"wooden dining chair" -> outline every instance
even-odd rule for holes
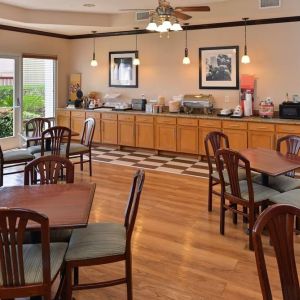
[[[47,184],[57,184],[59,179],[61,178],[61,171],[66,169],[66,173],[64,177],[66,183],[74,183],[74,166],[70,160],[66,158],[58,156],[48,155],[50,156],[43,156],[35,159],[26,165],[24,172],[24,184],[27,185],[42,184],[40,185]]]
[[[253,228],[253,240],[257,267],[262,294],[264,300],[272,300],[272,292],[267,270],[264,254],[264,249],[262,241],[262,235],[265,229],[267,229],[269,233],[271,244],[274,248],[275,252],[281,285],[283,300],[293,300],[300,299],[300,291],[297,268],[295,260],[294,243],[294,227],[295,217],[300,218],[300,208],[288,205],[282,205],[278,204],[267,208],[258,218]]]
[[[1,146],[0,147],[0,187],[3,186],[3,176],[13,174],[20,173],[24,171],[24,169],[15,169],[12,171],[3,173],[5,169],[25,165],[29,162],[34,159],[34,155],[30,154],[28,150],[26,149],[20,149],[8,150],[3,152]]]
[[[261,206],[266,206],[269,198],[275,195],[279,194],[279,192],[270,188],[252,182],[250,163],[247,159],[238,152],[230,149],[219,149],[216,153],[216,165],[219,173],[221,185],[221,195],[220,218],[220,232],[223,236],[225,232],[225,212],[229,210],[236,214],[239,214],[248,219],[249,225],[249,248],[253,251],[252,229],[256,218],[256,214]],[[246,176],[246,180],[239,181],[239,176],[238,172],[241,165],[245,168]],[[224,173],[228,178],[228,184],[226,183]],[[237,206],[241,206],[244,210],[239,210]]]
[[[76,290],[96,288],[100,288],[122,284],[127,284],[127,299],[132,300],[132,285],[131,240],[138,209],[144,181],[144,171],[139,170],[134,176],[125,214],[124,224],[110,223],[104,223],[90,224],[85,228],[74,230],[69,243],[69,247],[65,258],[66,264],[66,300],[72,300],[72,290]],[[91,266],[104,264],[125,261],[125,277],[103,282],[85,283],[79,284],[78,271],[78,267]],[[72,285],[72,270],[75,276],[74,285]]]
[[[35,137],[39,137],[41,136],[43,131],[51,127],[51,123],[49,119],[45,118],[35,118],[28,120],[25,124],[25,132],[26,136]],[[28,140],[26,145],[30,153],[33,154],[41,152],[41,141],[30,141]]]
[[[208,193],[208,211],[212,211],[212,200],[213,194],[220,196],[220,193],[213,188],[216,185],[220,184],[220,180],[218,171],[214,171],[213,163],[215,162],[215,156],[218,149],[225,148],[229,148],[229,140],[226,134],[222,132],[218,131],[214,131],[209,133],[208,133],[204,141],[209,173],[208,178],[209,176]],[[238,172],[239,180],[246,179],[246,175],[244,169],[239,169]],[[224,179],[228,184],[228,177],[224,172]]]
[[[14,209],[0,208],[0,261],[1,265],[0,272],[1,277],[0,284],[0,299],[10,299],[37,296],[42,296],[46,300],[51,300],[51,286],[60,273],[63,263],[65,253],[68,245],[65,243],[60,243],[50,244],[49,239],[49,221],[47,217],[36,212],[23,209]],[[23,241],[27,225],[34,224],[38,226],[37,230],[41,235],[41,244],[24,244]]]
[[[269,181],[268,186],[279,191],[279,192],[283,193],[300,187],[300,180],[295,178],[295,170],[292,171],[285,174],[274,177],[269,176]],[[300,148],[300,136],[292,135],[288,135],[278,139],[277,142],[276,151],[277,151],[285,155],[294,155],[298,156]],[[253,181],[262,185],[262,179],[260,175],[254,177]]]
[[[85,120],[82,135],[81,133],[81,138],[80,143],[73,143],[73,141],[70,145],[69,152],[69,158],[80,158],[80,162],[74,162],[74,164],[80,164],[81,171],[83,171],[83,163],[89,163],[89,173],[91,177],[92,175],[92,169],[91,148],[93,140],[93,139],[95,127],[95,119],[93,118],[89,118]],[[86,160],[85,161],[83,157],[84,155],[88,155],[88,159]]]

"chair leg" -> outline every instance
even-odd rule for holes
[[[78,285],[79,283],[79,269],[80,268],[76,267],[74,269],[74,286]]]
[[[72,268],[67,262],[66,269],[66,278],[65,295],[65,300],[72,300]]]
[[[255,219],[255,213],[254,208],[250,207],[249,208],[249,249],[253,251],[254,250],[253,243],[252,234],[252,230],[254,225]]]
[[[248,218],[244,216],[243,217],[243,223],[246,224],[248,223]],[[248,210],[247,207],[244,206],[243,209],[243,213],[246,214],[247,214]]]
[[[233,224],[237,224],[237,213],[233,212],[232,219],[233,220]],[[232,204],[232,207],[237,210],[237,204]]]
[[[212,210],[212,187],[213,189],[212,184],[212,178],[213,177],[209,176],[209,180],[208,195],[208,211],[211,212]]]
[[[133,299],[132,286],[132,268],[131,255],[130,253],[126,259],[125,264],[126,272],[127,290],[127,300],[131,300]]]
[[[90,176],[92,176],[92,163],[91,154],[91,150],[89,153],[89,166]]]
[[[0,187],[3,186],[3,175],[4,177],[3,170],[3,165],[1,162],[0,173]]]
[[[225,232],[225,210],[224,206],[225,202],[225,199],[223,195],[223,192],[221,192],[222,195],[221,196],[220,213],[220,232],[223,236]]]
[[[83,171],[83,154],[81,154],[80,157],[80,170]]]

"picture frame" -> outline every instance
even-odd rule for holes
[[[114,51],[109,53],[109,87],[135,88],[138,88],[138,66],[133,64],[134,58],[138,56],[138,51]]]
[[[199,89],[239,89],[239,46],[225,46],[223,47],[213,47],[199,48]]]

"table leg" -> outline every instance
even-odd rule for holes
[[[262,181],[262,185],[267,186],[269,186],[269,176],[266,174],[262,173],[261,175]]]

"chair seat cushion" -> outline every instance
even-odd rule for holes
[[[240,168],[238,170],[238,177],[240,181],[246,179],[246,174],[245,169],[241,168]],[[220,172],[216,171],[212,173],[212,176],[215,180],[219,181],[220,180],[219,173]],[[229,181],[228,174],[226,170],[224,170],[223,174],[225,183],[227,183],[228,185]]]
[[[41,151],[41,145],[34,145],[27,148],[27,149],[29,153],[33,154],[40,153]]]
[[[300,180],[298,179],[283,175],[281,175],[279,176],[273,177],[269,176],[269,187],[278,191],[282,193],[285,192],[295,189],[299,187],[300,187]],[[253,178],[253,182],[260,184],[262,183],[262,180],[261,175],[258,175]]]
[[[8,164],[20,161],[29,161],[35,158],[34,157],[27,149],[18,149],[16,150],[12,150],[3,152],[3,157],[4,163]]]
[[[122,255],[125,253],[126,237],[126,232],[125,228],[123,224],[107,223],[100,223],[96,224],[89,224],[86,228],[78,229],[74,229],[69,243],[69,247],[65,259],[66,261],[79,260],[83,260],[118,255]]]
[[[279,192],[275,190],[265,186],[254,183],[253,182],[254,202],[259,202],[265,200],[270,199],[270,197],[280,194]],[[249,201],[248,186],[247,181],[245,180],[239,182],[240,186],[241,197],[246,201]],[[226,192],[230,193],[231,191],[230,185],[226,187]]]
[[[89,147],[86,146],[82,144],[78,143],[70,143],[69,154],[72,155],[74,153],[85,152],[89,152]]]
[[[287,204],[292,205],[298,208],[300,208],[300,189],[296,189],[275,195],[269,198],[269,200],[275,204]]]
[[[66,156],[65,152],[66,151],[62,150],[61,149],[60,154],[59,156],[64,157]],[[44,156],[47,156],[52,155],[51,151],[45,151],[44,154]],[[34,157],[37,158],[41,157],[41,153],[39,152],[40,153],[36,153],[35,152]]]
[[[26,285],[33,284],[41,283],[43,280],[43,272],[42,255],[41,244],[23,244],[23,255],[24,265],[25,281]],[[64,258],[68,245],[67,243],[54,243],[50,244],[50,248],[51,280],[55,279],[56,276],[59,271],[64,260]],[[2,277],[0,275],[0,284],[3,285]]]

